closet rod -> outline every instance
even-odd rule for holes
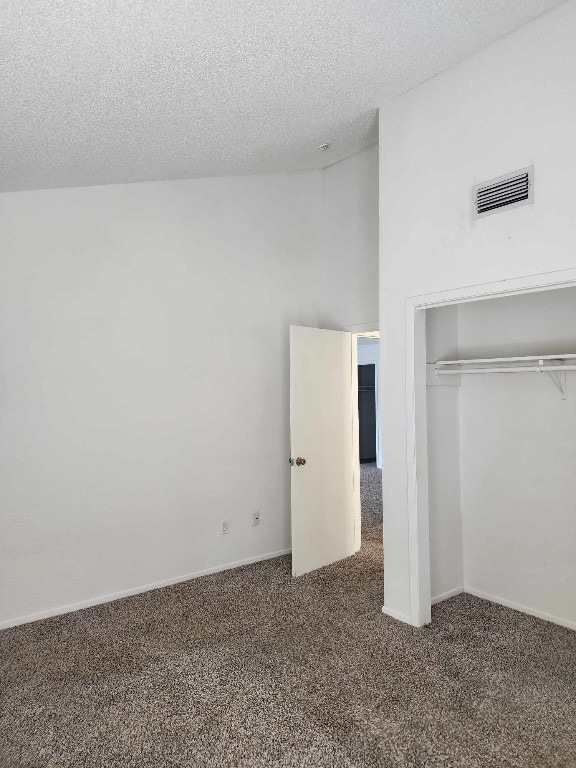
[[[443,370],[435,369],[435,375],[452,375],[473,374],[496,373],[518,373],[535,372],[544,373],[553,372],[576,371],[576,365],[549,365],[545,366],[539,366],[499,367],[465,368],[459,369]]]
[[[434,365],[440,366],[467,365],[489,363],[489,364],[510,362],[509,363],[538,361],[543,360],[548,361],[567,360],[576,359],[576,354],[571,353],[567,354],[545,355],[518,356],[514,357],[486,358],[455,360],[437,360]]]

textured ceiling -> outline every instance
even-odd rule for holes
[[[0,190],[11,190],[317,168],[336,161],[376,141],[377,105],[434,75],[557,4],[558,0],[225,0],[0,0]],[[316,147],[329,141],[333,148],[322,154]]]

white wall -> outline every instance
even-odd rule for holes
[[[460,407],[463,530],[464,534],[464,582],[466,590],[576,627],[576,374],[567,373],[568,397],[564,400],[546,375],[534,374],[461,376]],[[576,353],[576,289],[563,289],[459,305],[459,355],[464,358],[543,354]]]
[[[378,147],[375,145],[325,169],[323,176],[324,218],[323,239],[323,257],[321,279],[323,286],[323,311],[322,320],[325,327],[347,327],[363,323],[378,324]]]
[[[574,155],[574,129],[576,125],[576,58],[574,54],[574,30],[576,26],[576,2],[572,0],[501,40],[465,62],[382,107],[380,114],[380,258],[384,498],[385,610],[399,618],[410,621],[414,615],[410,597],[407,483],[408,479],[405,367],[406,349],[406,297],[576,267],[575,188],[569,171]],[[476,221],[471,220],[470,191],[473,184],[531,164],[535,164],[535,203]]]
[[[363,162],[363,156],[342,164],[324,180],[322,172],[51,190],[0,195],[2,278],[0,282],[0,368],[2,415],[0,422],[1,574],[0,623],[50,613],[240,561],[289,549],[288,327],[290,323],[316,325],[328,319],[334,326],[371,321],[377,301],[377,286],[371,282],[377,250],[365,250],[364,224],[351,225],[349,255],[340,253],[335,273],[325,270],[323,238],[332,221],[332,208],[323,206],[323,193],[337,199],[343,175],[343,196],[351,205],[350,217],[363,214],[364,189],[354,173],[347,186],[347,168]],[[346,291],[346,258],[354,259],[357,283],[349,304]],[[251,510],[261,509],[261,526],[250,526]],[[229,519],[231,533],[221,537],[218,524]]]
[[[464,582],[463,565],[461,503],[459,377],[431,377],[427,388],[428,486],[430,521],[430,571],[432,600],[438,600],[462,590]],[[427,363],[431,365],[437,360],[458,359],[458,310],[457,305],[426,310],[426,341]]]

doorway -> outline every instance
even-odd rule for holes
[[[382,574],[382,492],[379,426],[378,370],[379,362],[378,332],[363,330],[337,331],[299,326],[290,326],[290,433],[292,565],[293,576],[300,576],[354,555],[364,543],[374,542],[375,565]],[[359,405],[362,410],[363,430],[363,461],[360,460]],[[360,378],[363,385],[358,389],[358,351],[360,345]]]
[[[381,559],[382,537],[382,468],[380,444],[379,372],[380,364],[380,341],[378,332],[371,332],[364,334],[358,334],[356,338],[357,350],[358,410],[358,439],[356,448],[358,454],[360,485],[360,545],[374,550],[374,555]]]

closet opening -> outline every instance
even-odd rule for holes
[[[414,392],[413,411],[406,414],[414,419],[414,467],[411,530],[419,557],[417,575],[420,625],[431,619],[424,603],[434,604],[465,593],[576,629],[576,515],[576,437],[576,286],[573,281],[551,285],[545,284],[492,293],[475,287],[476,295],[464,294],[441,302],[431,295],[408,307],[414,318],[413,378],[406,389]]]

